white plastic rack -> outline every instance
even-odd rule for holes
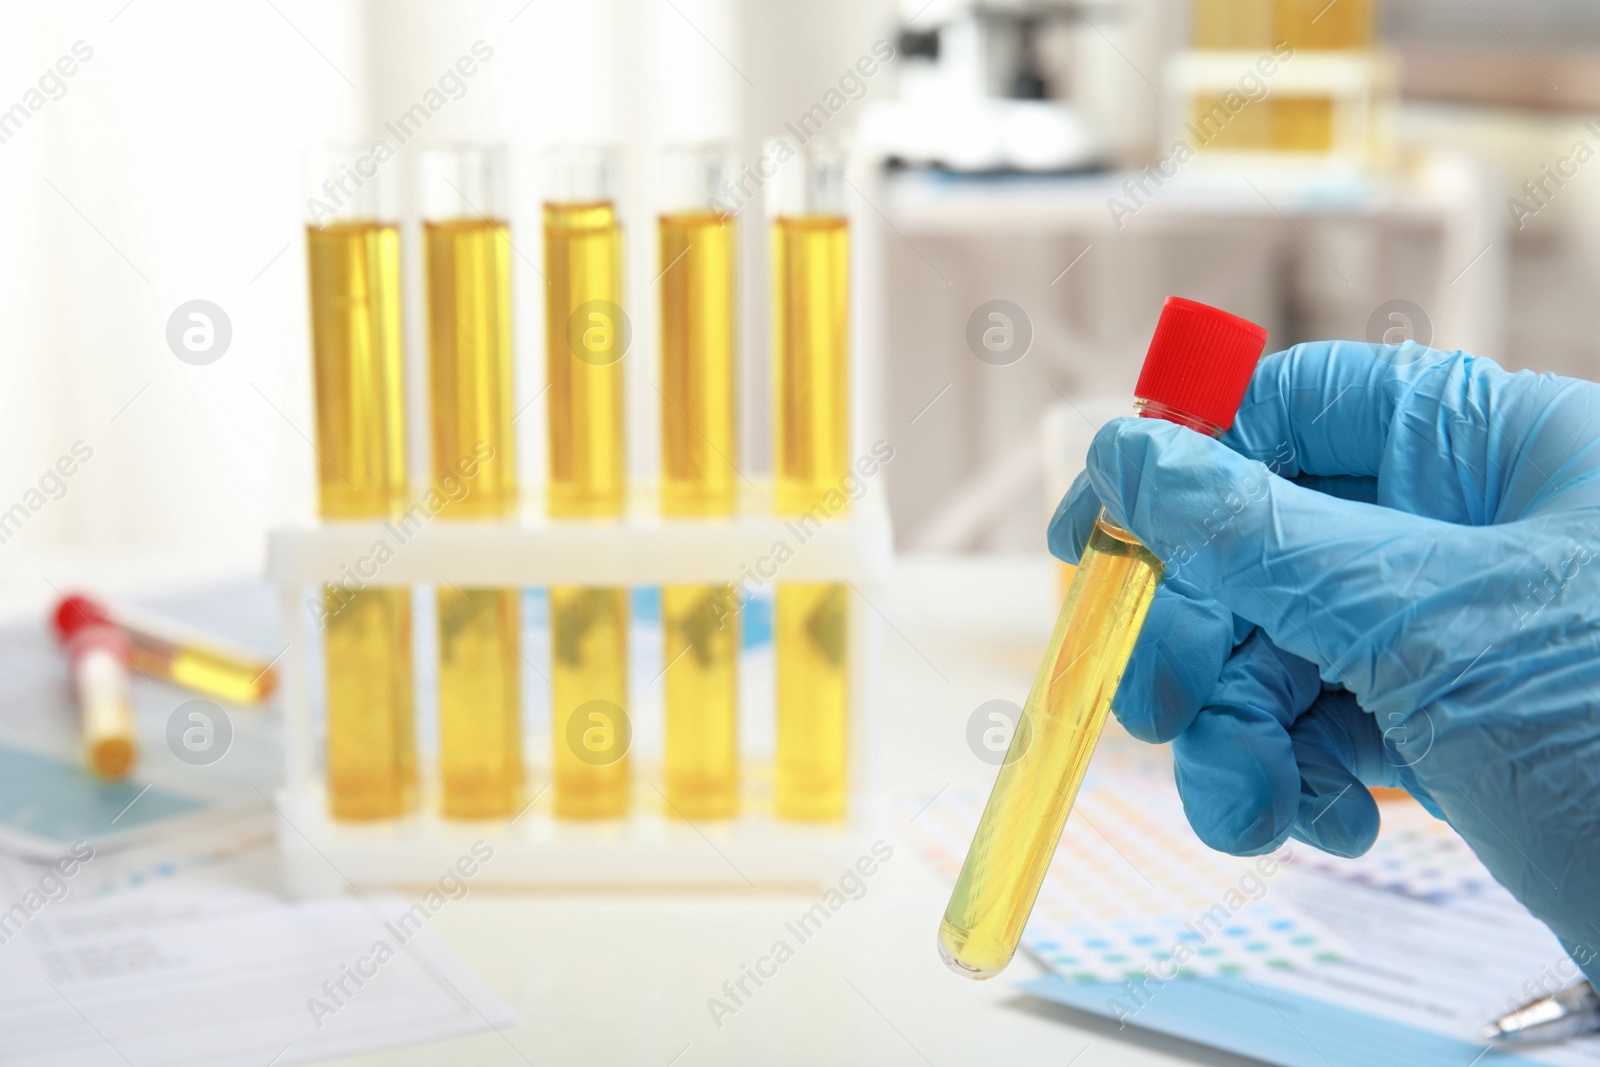
[[[723,519],[668,519],[639,506],[617,521],[551,520],[530,512],[506,521],[320,521],[277,528],[269,537],[268,575],[278,588],[287,649],[281,661],[287,779],[278,799],[280,857],[285,888],[294,895],[323,895],[345,890],[434,884],[481,840],[493,849],[493,860],[479,864],[473,883],[536,888],[571,887],[798,888],[832,883],[867,846],[879,821],[868,808],[864,754],[867,743],[866,673],[870,667],[879,615],[870,602],[886,576],[892,552],[890,524],[881,488],[869,482],[864,497],[826,523],[773,516],[768,492],[752,493],[736,515]],[[848,821],[834,825],[787,824],[771,816],[769,767],[751,760],[742,767],[742,814],[728,821],[692,823],[667,815],[653,768],[634,761],[634,804],[625,818],[592,822],[555,820],[547,768],[529,767],[529,806],[512,820],[458,821],[441,817],[426,765],[419,811],[393,820],[365,823],[334,821],[328,814],[322,775],[321,694],[311,691],[309,664],[321,631],[307,605],[319,585],[347,583],[354,578],[369,587],[439,585],[503,588],[579,585],[643,587],[695,583],[850,582],[856,590],[851,612],[851,801]],[[637,500],[649,499],[649,487],[636,488]]]

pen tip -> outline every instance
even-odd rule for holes
[[[1505,1036],[1505,1033],[1499,1025],[1491,1023],[1483,1027],[1480,1033],[1482,1038],[1486,1040],[1496,1040]]]

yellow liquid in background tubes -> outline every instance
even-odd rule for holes
[[[433,467],[436,487],[452,478],[465,487],[465,495],[451,501],[440,518],[500,517],[515,512],[516,484],[512,430],[512,351],[509,234],[503,222],[475,219],[424,224],[432,402]],[[447,586],[438,588],[440,768],[442,813],[455,818],[486,818],[512,815],[520,807],[523,782],[518,589],[463,589]]]
[[[736,490],[736,383],[735,226],[712,211],[665,214],[658,220],[661,326],[662,514],[670,516],[713,516],[733,514]],[[665,641],[665,790],[667,814],[691,820],[733,817],[739,809],[738,715],[739,609],[731,585],[663,586],[661,603]]]
[[[1374,46],[1374,5],[1373,0],[1257,0],[1194,0],[1192,38],[1195,49],[1266,52],[1281,41],[1297,51],[1357,50]]]
[[[1090,536],[1024,710],[939,928],[939,947],[946,964],[959,973],[979,980],[999,974],[1014,954],[1108,714],[1114,696],[1162,574],[1161,562],[1133,537],[1101,516]]]
[[[738,474],[736,467],[735,373],[736,347],[734,224],[711,212],[663,215],[659,222],[659,251],[661,274],[662,513],[674,516],[726,515],[733,511]]]
[[[558,518],[618,516],[625,507],[624,368],[619,353],[621,323],[613,319],[623,300],[621,226],[611,201],[584,203],[547,203],[544,207],[549,458],[549,515]],[[553,648],[552,705],[555,811],[562,818],[600,818],[624,815],[629,807],[630,779],[626,753],[616,759],[609,747],[621,742],[626,717],[628,592],[619,588],[552,587],[549,594]],[[574,714],[582,718],[574,741],[568,729]]]
[[[277,675],[265,661],[196,644],[182,644],[129,630],[130,664],[142,675],[163,680],[217,699],[238,704],[258,703],[275,691]]]
[[[552,587],[549,594],[552,643],[552,712],[555,813],[559,818],[592,819],[623,816],[629,809],[631,778],[626,747],[631,733],[626,720],[629,592],[620,588]]]
[[[403,359],[401,335],[399,235],[393,224],[354,222],[307,228],[320,512],[329,518],[385,518],[401,511],[406,490]],[[327,586],[323,590],[326,663],[326,775],[330,812],[338,819],[377,819],[398,816],[414,807],[418,788],[415,752],[410,597],[409,590],[374,588],[356,591]]]
[[[546,304],[546,356],[548,391],[549,513],[552,517],[620,516],[625,503],[624,366],[618,351],[623,323],[614,319],[623,302],[621,227],[611,202],[544,205]]]
[[[849,312],[849,233],[846,219],[832,216],[778,217],[772,230],[773,284],[775,291],[775,485],[777,510],[782,515],[800,515],[812,510],[830,490],[838,495],[850,465]]]
[[[665,753],[667,813],[686,819],[730,818],[739,812],[739,791],[737,675],[740,631],[735,593],[731,585],[662,587],[666,701]]]
[[[330,811],[335,819],[361,820],[391,818],[413,809],[417,799],[417,769],[415,753],[410,592],[403,589],[372,588],[353,592],[328,586],[324,591],[327,688],[327,783]]]
[[[833,821],[845,817],[848,786],[849,631],[849,585],[842,583],[780,583],[776,596],[774,632],[777,651],[778,706],[775,804],[778,817],[801,821]]]
[[[400,295],[400,243],[396,226],[376,223],[331,224],[307,228],[320,514],[330,518],[379,518],[392,516],[402,506],[406,492],[403,360]]]
[[[456,818],[486,818],[514,815],[521,805],[523,766],[520,718],[519,591],[512,589],[458,589],[446,587],[438,590],[440,757],[443,814]]]

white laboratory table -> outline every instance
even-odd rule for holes
[[[1255,1062],[1023,997],[1014,987],[1043,970],[1022,954],[1001,979],[977,984],[948,973],[937,958],[933,937],[950,888],[921,860],[912,842],[886,830],[894,854],[870,880],[866,896],[847,905],[732,1014],[715,1020],[706,1003],[770,948],[815,896],[780,894],[612,893],[586,896],[475,891],[438,914],[429,927],[516,1010],[520,1024],[500,1032],[334,1061],[351,1065],[640,1065],[648,1067],[766,1064],[1050,1064],[1077,1067],[1137,1067],[1189,1063],[1237,1065]],[[879,791],[893,797],[932,798],[948,787],[987,788],[994,770],[967,749],[966,720],[978,705],[999,696],[1021,702],[1048,633],[1056,605],[1056,572],[1045,558],[910,558],[898,560],[882,600],[868,607],[887,621],[868,714],[874,718],[871,774]],[[39,572],[116,595],[138,595],[181,579],[177,566],[145,566],[137,586],[111,580],[128,561],[39,560]],[[45,598],[15,570],[16,584],[0,590],[0,612],[37,611]],[[274,872],[263,862],[253,877],[270,887]]]
[[[1130,1028],[1021,996],[1014,986],[1043,972],[1023,954],[999,980],[976,984],[948,973],[935,954],[935,930],[949,891],[905,839],[890,835],[894,855],[869,882],[866,897],[849,904],[732,1015],[714,1022],[706,1001],[761,956],[814,897],[779,895],[470,896],[435,919],[437,933],[518,1011],[522,1025],[505,1033],[339,1061],[350,1064],[627,1064],[647,1067],[766,1064],[1047,1064],[1092,1067],[1254,1063],[1241,1058]],[[873,770],[881,788],[898,796],[931,797],[949,785],[988,786],[994,769],[973,756],[965,739],[966,719],[977,705],[1000,696],[1021,702],[1054,617],[1056,576],[1047,559],[965,558],[900,560],[880,609],[890,623],[869,715],[880,716]]]

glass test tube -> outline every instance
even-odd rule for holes
[[[1193,38],[1196,49],[1266,52],[1285,43],[1296,52],[1356,50],[1372,48],[1374,8],[1372,0],[1342,0],[1332,5],[1323,0],[1195,0]],[[1265,150],[1312,153],[1329,151],[1334,139],[1335,100],[1327,93],[1308,95],[1275,90],[1267,97],[1251,102],[1211,136],[1216,114],[1230,114],[1222,92],[1202,93],[1194,99],[1192,120],[1196,129],[1207,130],[1206,145],[1235,150]]]
[[[514,514],[518,502],[514,444],[508,179],[505,152],[495,146],[461,145],[424,151],[421,164],[432,422],[433,475],[436,485],[461,484],[466,491],[440,515],[448,519],[495,519]],[[439,722],[441,809],[446,816],[460,818],[508,817],[520,808],[523,783],[521,728],[519,589],[464,588],[448,585],[437,590],[439,637]]]
[[[119,605],[114,613],[106,604],[74,594],[62,600],[61,609],[88,614],[121,630],[126,637],[128,664],[139,674],[241,706],[260,702],[275,690],[278,676],[266,658],[157,615]]]
[[[850,468],[849,307],[849,233],[844,202],[844,160],[839,152],[812,144],[782,166],[769,187],[775,360],[775,494],[778,513],[824,520],[848,505],[842,481]],[[778,711],[775,806],[781,818],[814,821],[843,818],[847,806],[849,671],[849,587],[842,583],[779,583],[775,608]]]
[[[111,619],[102,606],[81,596],[64,597],[53,614],[53,626],[68,655],[73,693],[79,706],[84,758],[90,769],[104,780],[115,781],[126,777],[137,759],[137,724],[133,715],[128,664],[130,653],[126,632]]]
[[[985,979],[1000,973],[1014,955],[1163,571],[1161,560],[1101,512],[1081,559],[939,929],[939,950],[947,966],[968,978]],[[1168,298],[1137,388],[1141,415],[1167,419],[1216,437],[1231,421],[1267,333],[1242,319],[1178,298]],[[1168,406],[1153,399],[1178,393],[1171,382],[1185,375],[1189,393],[1201,395],[1201,403]]]
[[[367,149],[356,148],[319,151],[307,159],[307,242],[320,513],[327,518],[387,518],[400,514],[406,490],[403,360],[400,290],[400,242],[392,194],[393,178]],[[404,588],[346,588],[329,584],[323,591],[326,667],[326,773],[330,812],[339,819],[376,819],[396,816],[414,807],[416,792],[410,591]]]
[[[623,363],[630,328],[623,307],[623,249],[616,190],[619,172],[615,148],[566,146],[550,149],[545,156],[544,251],[546,284],[546,346],[550,516],[554,518],[615,517],[624,512],[626,488]],[[563,818],[604,818],[626,814],[631,784],[626,748],[630,735],[627,717],[627,663],[628,591],[620,588],[551,587],[550,596],[552,643],[552,712],[555,812]]]
[[[721,144],[669,149],[664,156],[665,207],[658,220],[661,331],[662,513],[668,516],[725,516],[734,512],[736,485],[736,230],[734,220],[710,206],[731,171],[729,148]],[[740,629],[737,599],[731,584],[665,585],[662,590],[665,675],[665,787],[669,814],[691,819],[732,817],[738,810],[737,679]]]

